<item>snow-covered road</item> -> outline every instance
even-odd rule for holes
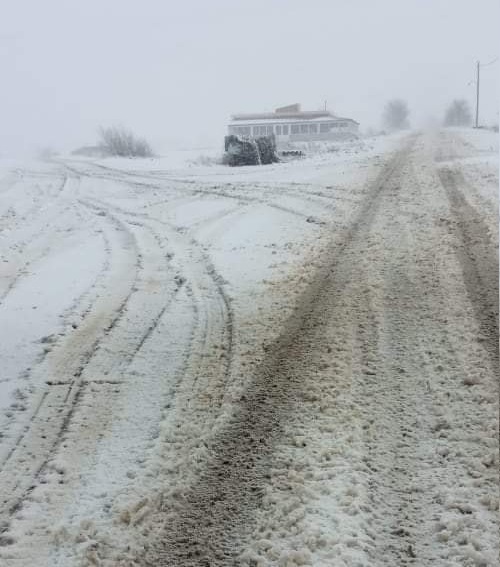
[[[494,566],[498,557],[498,135],[488,131],[449,131],[358,141],[304,160],[255,168],[170,164],[162,160],[62,160],[52,163],[0,163],[0,503],[0,564],[10,567],[93,565],[402,566]]]

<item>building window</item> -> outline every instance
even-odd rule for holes
[[[300,127],[300,132],[303,133],[308,133],[309,130],[308,127],[310,125],[306,124],[301,124]]]
[[[276,125],[276,135],[281,135],[281,125]]]
[[[330,124],[326,123],[321,123],[320,126],[320,133],[326,133],[330,131]]]
[[[253,132],[252,133],[254,137],[259,135],[257,134],[259,133],[258,131],[259,127],[258,126],[254,126],[253,128]]]
[[[283,135],[288,135],[288,125],[283,125],[282,130]]]
[[[299,132],[299,126],[297,125],[291,125],[291,134],[298,134]]]
[[[309,133],[315,134],[316,132],[317,134],[317,125],[315,124],[310,124],[309,127]]]
[[[273,133],[273,127],[274,126],[270,125],[268,126],[267,127],[267,135],[272,135]]]

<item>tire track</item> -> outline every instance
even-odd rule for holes
[[[98,206],[104,207],[125,219],[135,219],[126,221],[133,225],[140,226],[152,231],[159,238],[160,233],[164,234],[165,246],[171,246],[173,257],[188,258],[190,266],[179,265],[179,273],[176,277],[181,281],[185,280],[194,300],[193,308],[196,316],[196,329],[191,350],[195,353],[201,353],[201,357],[193,353],[196,362],[191,361],[186,374],[193,377],[191,387],[201,391],[204,389],[197,383],[202,378],[206,378],[207,371],[202,360],[215,344],[225,344],[222,360],[222,371],[216,371],[217,380],[212,380],[208,387],[212,390],[223,390],[217,396],[220,404],[231,373],[234,317],[230,298],[224,288],[223,281],[200,244],[190,236],[186,237],[176,226],[166,221],[141,213],[133,212],[100,200],[94,199]],[[232,209],[215,215],[203,221],[203,225],[219,222],[223,219],[239,212]],[[220,321],[215,327],[215,338],[212,327],[214,318]],[[206,379],[202,383],[208,385]],[[195,229],[200,227],[195,224]]]
[[[380,193],[389,179],[405,160],[410,145],[395,157],[376,179],[350,227],[315,276],[309,287],[299,300],[282,333],[267,350],[267,354],[234,414],[225,427],[209,441],[207,466],[178,499],[164,504],[168,514],[163,521],[163,527],[154,544],[140,563],[144,565],[214,565],[234,565],[236,560],[234,540],[251,525],[252,510],[259,506],[273,450],[283,433],[283,424],[288,413],[293,411],[303,389],[308,387],[301,380],[301,368],[310,357],[313,339],[324,324],[324,301],[335,299],[343,285],[342,276],[337,276],[336,269],[373,212]]]
[[[370,546],[366,550],[371,565],[433,565],[450,557],[461,564],[470,556],[465,542],[472,541],[483,531],[489,532],[491,517],[480,505],[486,490],[491,490],[491,472],[484,466],[480,475],[471,472],[489,452],[488,426],[493,418],[489,364],[481,362],[481,349],[464,329],[474,328],[475,305],[469,315],[463,305],[470,297],[469,283],[463,269],[463,259],[455,263],[454,254],[463,255],[464,242],[442,241],[449,220],[441,218],[437,229],[432,205],[423,206],[422,199],[434,198],[432,190],[419,197],[420,188],[412,180],[418,178],[414,166],[395,189],[393,197],[379,203],[383,210],[371,235],[367,234],[365,248],[371,251],[373,263],[367,264],[359,280],[367,283],[378,272],[381,281],[366,295],[360,291],[357,329],[360,378],[357,387],[356,405],[364,411],[363,439],[369,471]],[[478,230],[478,218],[463,210],[474,231]],[[489,288],[477,278],[474,283],[476,293]],[[435,207],[446,206],[446,196],[435,198]],[[474,563],[490,565],[478,552]],[[469,475],[474,476],[474,488],[467,488]],[[474,374],[480,367],[483,380],[477,381]],[[458,214],[450,206],[454,225]],[[460,284],[460,268],[463,274],[464,291]],[[419,210],[420,218],[407,214]],[[475,239],[481,249],[485,241]],[[461,504],[464,493],[467,505]],[[493,366],[493,376],[499,370]]]
[[[247,193],[243,194],[232,194],[221,189],[217,190],[213,188],[202,188],[186,189],[184,185],[191,185],[197,183],[193,181],[173,179],[168,179],[169,182],[184,183],[183,189],[173,189],[179,192],[185,193],[187,192],[193,195],[211,195],[236,200],[240,202],[257,203],[265,205],[276,210],[290,214],[310,222],[312,221],[318,224],[324,224],[324,221],[317,217],[292,208],[273,203],[268,199],[256,197],[250,197]],[[164,184],[157,181],[154,176],[149,179],[154,179],[157,183],[149,183],[130,180],[130,177],[142,177],[139,175],[124,174],[124,171],[116,170],[116,175],[114,178],[105,176],[97,175],[93,172],[85,172],[86,176],[118,181],[131,186],[152,189],[164,189]],[[83,174],[78,170],[69,168],[72,172]],[[115,170],[111,170],[114,174]]]
[[[66,338],[55,337],[50,343],[50,350],[43,351],[36,362],[36,367],[25,370],[23,377],[32,382],[36,382],[38,375],[44,376],[44,369],[47,362],[46,358],[52,356],[51,352],[58,349],[61,344],[65,344],[68,340],[68,336],[74,333],[78,326],[74,321],[75,317],[84,321],[88,316],[92,316],[92,312],[95,308],[99,298],[99,288],[105,287],[107,281],[110,277],[112,266],[111,258],[112,254],[112,234],[106,230],[106,223],[104,223],[102,232],[105,254],[105,258],[100,270],[89,287],[75,299],[73,303],[65,312],[60,315],[64,322],[64,329],[60,335]],[[27,418],[31,420],[35,419],[48,392],[43,392],[41,398],[34,403],[34,410],[24,414],[23,419],[18,419],[13,422],[2,423],[4,443],[7,436],[14,436],[18,440],[8,452],[5,460],[1,459],[0,469],[8,461],[29,429],[25,424]],[[45,258],[50,250],[50,246],[46,246],[40,255],[35,255],[27,261],[25,268]],[[44,380],[40,378],[38,382],[51,385],[53,381],[59,384],[60,380]],[[94,212],[87,211],[85,220],[95,216]],[[27,386],[28,392],[37,387],[37,383]],[[8,292],[21,277],[19,274],[8,290]],[[36,240],[36,234],[32,240]],[[73,322],[68,321],[71,317]],[[74,342],[74,338],[69,338]],[[6,298],[7,294],[2,299]]]
[[[190,235],[186,235],[171,223],[145,214],[127,210],[99,199],[93,199],[94,205],[121,217],[123,221],[150,231],[159,239],[163,240],[167,254],[174,258],[187,258],[189,262],[179,265],[176,280],[187,287],[193,302],[193,307],[196,319],[190,358],[186,368],[186,376],[190,376],[189,387],[205,397],[207,387],[218,400],[216,407],[220,406],[231,372],[233,341],[234,314],[232,310],[230,297],[225,290],[223,281],[200,244]],[[213,370],[214,363],[212,357],[208,356],[208,362],[203,361],[211,351],[214,345],[223,346],[224,353],[216,364],[217,370]],[[233,209],[222,214],[217,213],[203,223],[220,222],[221,219],[238,212]],[[207,375],[211,375],[211,381],[207,380]]]
[[[65,175],[62,182],[58,188],[56,193],[49,205],[45,204],[43,211],[37,218],[29,219],[30,223],[26,223],[26,215],[23,216],[23,229],[36,221],[37,226],[43,221],[43,226],[18,242],[9,242],[9,249],[16,249],[16,257],[22,258],[22,262],[10,279],[4,289],[0,294],[0,305],[15,286],[29,270],[30,266],[46,256],[50,250],[51,243],[41,249],[37,248],[37,253],[33,251],[33,244],[40,241],[44,236],[46,232],[46,227],[57,220],[62,214],[58,201],[65,189],[67,184],[68,179]],[[40,211],[40,207],[37,203],[32,209],[29,214]],[[43,214],[47,211],[52,214]]]
[[[463,193],[459,188],[464,186],[465,182],[461,173],[450,169],[440,169],[439,176],[447,195],[454,220],[451,228],[460,244],[457,249],[457,253],[462,269],[465,284],[489,353],[497,370],[499,357],[498,332],[499,295],[498,278],[499,269],[498,258],[498,250],[492,242],[487,225],[477,210],[468,202]]]
[[[418,292],[409,266],[400,265],[389,258],[395,252],[385,240],[377,252],[383,256],[386,246],[385,271],[385,294],[391,298],[379,297],[369,286],[373,266],[368,266],[368,272],[357,276],[362,283],[356,297],[355,332],[355,354],[356,366],[353,378],[354,403],[362,411],[364,460],[370,472],[367,482],[367,509],[374,512],[370,520],[372,547],[367,553],[372,565],[417,565],[416,552],[418,542],[417,525],[425,516],[422,499],[411,491],[418,485],[418,463],[419,439],[415,437],[414,425],[420,422],[419,430],[422,436],[428,434],[422,421],[425,413],[423,407],[429,400],[421,400],[418,361],[414,361],[418,334],[418,325],[407,312],[425,312],[422,306],[416,309],[416,296]],[[366,225],[365,240],[370,243],[370,226]],[[367,244],[375,254],[373,244]],[[405,238],[401,229],[401,240]]]
[[[1,491],[4,496],[0,513],[0,532],[7,529],[10,516],[21,507],[23,502],[33,488],[41,472],[61,442],[62,437],[77,407],[84,386],[82,376],[84,369],[99,350],[101,341],[117,324],[121,318],[134,291],[134,286],[140,266],[135,241],[132,236],[118,220],[114,219],[112,225],[120,227],[120,235],[124,243],[124,250],[132,250],[133,261],[125,261],[118,255],[121,266],[113,272],[113,279],[118,278],[126,291],[123,297],[117,289],[113,289],[113,302],[105,298],[97,298],[89,313],[81,326],[48,355],[44,360],[33,372],[46,377],[53,376],[47,380],[47,386],[37,394],[37,400],[31,400],[32,409],[27,415],[21,430],[15,437],[15,442],[3,463],[0,472],[0,483]],[[131,282],[127,284],[131,266],[135,266]],[[130,257],[130,251],[125,253]]]
[[[219,318],[225,322],[231,310],[229,300],[224,294],[221,283],[214,269],[208,266],[209,274],[204,273],[201,281],[185,279],[173,270],[170,285],[165,275],[159,273],[155,283],[152,276],[155,266],[172,264],[172,253],[171,238],[179,239],[183,247],[194,245],[174,230],[159,222],[148,221],[139,214],[116,209],[101,201],[83,198],[79,202],[99,217],[106,218],[113,226],[130,227],[126,230],[134,237],[136,252],[133,256],[138,258],[138,272],[125,305],[120,306],[119,319],[115,318],[102,332],[92,349],[75,371],[75,383],[69,385],[63,374],[63,380],[51,379],[52,390],[57,390],[60,404],[52,403],[51,412],[65,413],[56,437],[47,452],[47,456],[36,472],[32,484],[17,501],[12,502],[9,508],[11,515],[15,513],[36,486],[38,481],[43,482],[50,462],[59,452],[67,457],[70,453],[72,466],[93,453],[101,436],[89,437],[87,433],[79,430],[88,421],[87,414],[92,421],[92,429],[99,433],[110,428],[112,422],[121,418],[112,410],[119,399],[130,396],[129,390],[142,387],[126,371],[137,356],[149,357],[149,347],[158,326],[181,290],[190,289],[189,295],[200,295],[193,307],[202,312],[204,320],[193,333],[198,333],[198,338],[188,350],[201,351],[201,361],[195,362],[186,357],[186,365],[193,364],[197,372],[196,379],[205,382],[201,390],[205,390],[208,364],[204,359],[205,353],[216,343],[229,336],[228,358],[217,362],[228,368],[232,342],[231,325],[220,328],[218,321],[212,322],[217,304],[221,313]],[[89,407],[88,385],[99,389],[100,395],[93,399]],[[152,352],[154,357],[160,338],[156,337]],[[45,393],[42,402],[46,406],[49,394]],[[207,281],[213,281],[213,287],[207,291]],[[3,531],[7,533],[8,523],[4,522]],[[63,497],[59,494],[53,498],[62,501]],[[66,493],[79,487],[66,488]],[[144,418],[149,419],[150,415],[146,410]],[[215,305],[211,294],[218,298]],[[194,265],[200,264],[198,256]],[[119,376],[122,380],[114,380],[115,376]],[[110,455],[111,461],[117,455]],[[140,321],[135,318],[140,313]],[[193,390],[188,394],[193,397]]]

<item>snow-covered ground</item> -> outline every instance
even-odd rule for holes
[[[171,565],[172,552],[161,548],[170,521],[183,526],[198,487],[214,488],[208,471],[226,450],[217,448],[255,390],[266,391],[258,376],[300,372],[302,383],[291,403],[276,395],[278,430],[263,442],[265,479],[258,485],[259,505],[226,530],[239,565],[383,565],[381,552],[397,535],[422,559],[419,565],[492,565],[499,546],[495,539],[498,492],[490,473],[498,467],[496,382],[491,380],[494,358],[473,369],[470,361],[481,357],[484,341],[473,311],[484,299],[468,298],[457,258],[456,238],[448,219],[456,190],[462,191],[489,231],[488,239],[498,244],[498,136],[487,131],[447,131],[410,137],[411,149],[402,155],[408,135],[363,139],[300,160],[260,167],[230,168],[217,164],[217,153],[182,152],[147,160],[61,158],[51,163],[0,162],[0,359],[3,365],[0,380],[0,563],[7,566],[140,565]],[[436,495],[417,496],[408,513],[425,515],[421,532],[383,518],[398,508],[393,494],[404,489],[406,468],[412,496],[436,488]],[[402,271],[417,286],[428,278],[438,294],[420,298],[391,279]],[[428,316],[438,312],[454,327],[443,349],[430,353],[440,331]],[[412,310],[404,322],[403,312],[384,307],[392,296],[396,306],[406,295]],[[417,452],[397,448],[408,443],[393,433],[406,427]],[[314,298],[325,302],[318,336],[308,326],[320,316]],[[387,477],[372,479],[400,451],[402,465],[389,465]],[[395,199],[383,191],[396,183],[408,192]],[[430,437],[423,446],[413,437],[419,427]],[[395,379],[394,365],[406,376],[402,387]],[[388,383],[380,389],[370,382],[375,374]],[[403,402],[392,394],[386,388],[403,388]],[[422,355],[430,365],[417,378]],[[465,473],[470,475],[455,491],[453,484]],[[331,286],[324,297],[322,273]],[[196,557],[176,564],[198,565]],[[391,413],[393,404],[409,416]],[[418,473],[417,457],[424,463],[424,472]],[[431,537],[430,550],[420,543]],[[389,342],[403,335],[400,346]],[[432,251],[442,246],[437,261]]]
[[[451,129],[440,133],[439,146],[437,157],[439,165],[443,167],[450,167],[458,170],[465,176],[469,189],[468,195],[472,202],[481,210],[490,211],[486,216],[490,223],[490,229],[494,234],[497,229],[499,180],[498,179],[499,134],[489,130],[465,129]]]

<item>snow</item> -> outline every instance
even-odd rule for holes
[[[104,261],[101,238],[96,236],[81,243],[77,237],[70,237],[52,248],[49,257],[31,264],[21,280],[6,297],[0,307],[0,317],[3,327],[9,331],[3,335],[0,345],[0,357],[2,361],[2,381],[0,385],[0,411],[7,407],[13,390],[30,383],[28,375],[20,378],[38,359],[51,350],[52,346],[66,330],[62,316],[73,307],[75,301],[91,285]],[[68,266],[75,266],[69,271]]]
[[[274,117],[250,119],[241,119],[230,121],[230,126],[241,126],[259,124],[271,124],[294,123],[317,123],[322,122],[345,121],[354,122],[352,119],[329,115],[317,117],[308,117],[298,118],[285,116],[281,117],[278,116]]]
[[[228,423],[260,364],[335,242],[342,240],[371,185],[405,139],[401,134],[324,146],[304,159],[259,167],[228,168],[215,162],[220,150],[184,151],[144,160],[59,158],[51,163],[0,162],[0,303],[2,376],[0,382],[0,489],[14,512],[0,511],[0,563],[9,567],[137,564],[148,542],[161,538],[164,511],[174,514],[209,459],[209,440]],[[375,469],[384,470],[386,481],[407,486],[423,521],[416,528],[418,552],[445,565],[495,565],[498,486],[489,478],[498,465],[498,399],[492,379],[492,364],[475,338],[480,334],[455,250],[455,237],[441,220],[449,215],[449,204],[439,184],[438,169],[451,168],[461,173],[469,189],[467,198],[484,216],[493,239],[497,230],[498,136],[481,129],[431,133],[418,141],[413,165],[418,187],[403,204],[408,222],[402,221],[397,207],[373,222],[338,268],[336,295],[324,306],[331,324],[305,334],[316,356],[299,370],[305,385],[274,449],[260,509],[253,512],[254,525],[241,541],[240,565],[372,565],[381,544],[376,538],[390,532],[394,490],[371,483]],[[394,275],[404,261],[408,337],[400,332],[404,323],[395,316],[381,318],[385,305],[395,301]],[[397,362],[405,388],[403,401],[376,376],[392,376]],[[383,358],[362,358],[375,328]],[[445,346],[437,345],[436,313],[450,324]],[[427,276],[438,286],[437,296],[412,294]],[[408,415],[412,419],[411,440],[399,435]],[[415,472],[410,479],[398,472],[397,450],[403,455],[400,467]],[[363,298],[371,308],[360,312],[353,298]],[[431,269],[438,246],[440,266]],[[394,409],[396,402],[406,409],[401,416]],[[420,233],[412,229],[418,213]],[[403,337],[397,345],[386,337]],[[423,432],[424,443],[412,435]],[[427,204],[417,209],[423,194]]]
[[[498,217],[498,197],[499,183],[498,170],[499,148],[499,134],[492,131],[481,129],[454,129],[443,131],[440,135],[441,148],[438,157],[440,166],[460,171],[468,184],[470,198],[475,205],[485,212],[485,218],[493,235],[497,233]]]
[[[223,145],[220,147],[212,147],[193,149],[170,150],[159,156],[155,157],[140,159],[119,157],[112,157],[90,160],[86,158],[69,155],[61,157],[68,163],[83,164],[90,161],[105,168],[116,169],[128,172],[133,171],[149,173],[152,172],[168,172],[180,169],[198,167],[206,167],[216,163],[221,159],[223,151]]]

